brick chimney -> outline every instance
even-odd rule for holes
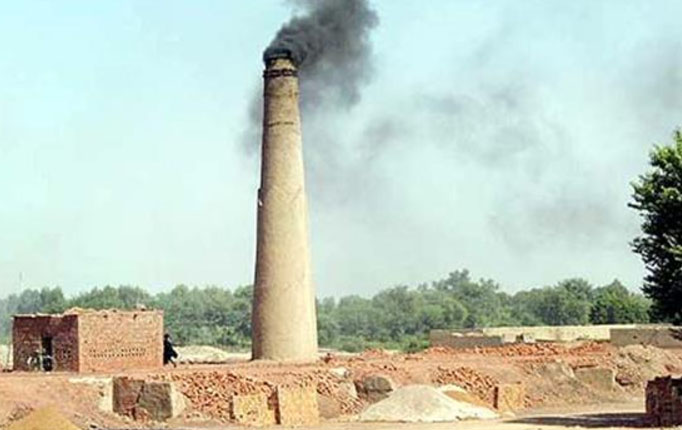
[[[308,232],[308,222],[298,96],[299,96],[297,69],[292,61],[290,52],[286,50],[269,50],[265,55],[263,128],[261,170],[261,183],[258,195],[257,246],[252,323],[252,359],[284,361],[311,361],[317,358],[317,334],[314,286],[312,282]]]

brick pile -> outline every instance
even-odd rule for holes
[[[173,384],[168,381],[150,381],[122,376],[113,378],[112,409],[115,413],[132,418],[138,421],[154,421],[161,422],[179,416],[184,410],[186,406],[184,397],[178,394]]]
[[[468,367],[456,367],[454,368],[439,366],[436,371],[433,377],[432,382],[439,385],[456,385],[464,389],[490,405],[494,405],[495,399],[495,387],[499,385],[499,381],[492,377],[480,373]]]
[[[286,380],[276,384],[269,381],[264,381],[227,371],[199,371],[168,374],[159,374],[152,378],[163,380],[170,380],[176,383],[179,389],[190,402],[197,417],[214,419],[225,423],[229,422],[257,426],[267,426],[275,423],[290,426],[317,424],[319,418],[319,411],[317,401],[317,380],[314,374],[288,374]],[[333,392],[332,384],[327,381],[318,385],[325,391]]]
[[[646,389],[646,413],[652,424],[663,427],[669,427],[682,424],[682,378],[676,379],[669,377],[659,377],[648,382]]]
[[[540,343],[526,344],[522,343],[508,344],[502,346],[490,347],[459,348],[439,347],[433,347],[426,350],[423,354],[436,356],[443,355],[471,354],[475,355],[509,357],[551,357],[565,355],[569,355],[578,356],[591,354],[602,353],[606,351],[607,346],[597,342],[587,342],[576,346],[570,347],[562,344],[552,343]]]
[[[353,415],[359,413],[364,407],[363,403],[355,396],[351,395],[349,387],[354,384],[350,381],[344,380],[326,370],[317,370],[311,373],[305,373],[296,378],[299,387],[307,387],[314,386],[318,394],[326,396],[335,399],[339,406],[342,413],[348,415]]]
[[[190,401],[194,410],[205,416],[227,422],[233,420],[233,398],[237,395],[249,395],[264,394],[269,400],[275,393],[275,386],[270,383],[243,376],[227,371],[209,371],[205,372],[180,373],[162,376],[167,378],[169,376],[172,381],[177,383],[179,389]]]

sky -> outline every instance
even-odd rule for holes
[[[671,143],[673,130],[682,124],[682,2],[674,0],[532,1],[372,0],[380,22],[371,34],[371,63],[356,104],[303,120],[314,278],[319,296],[367,295],[396,284],[412,285],[446,277],[450,271],[467,268],[474,278],[493,278],[508,292],[551,284],[578,275],[599,286],[617,278],[636,290],[645,270],[628,244],[639,232],[639,216],[627,207],[632,181],[645,170],[652,145]],[[236,286],[253,282],[259,157],[244,141],[251,102],[261,89],[261,52],[295,11],[289,3],[271,0],[190,2],[90,1],[29,1],[0,3],[0,297],[34,287],[59,286],[69,295],[106,285],[138,285],[157,293],[178,284]]]

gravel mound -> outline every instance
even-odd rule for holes
[[[467,419],[493,419],[499,417],[496,413],[487,408],[455,400],[440,392],[434,387],[423,385],[413,385],[400,388],[393,392],[390,397],[371,406],[360,415],[360,420],[367,422],[446,422]]]

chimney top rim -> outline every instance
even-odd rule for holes
[[[293,62],[293,53],[290,48],[280,47],[269,47],[264,51],[263,56],[263,62],[267,65],[274,61],[278,59],[287,59]]]

